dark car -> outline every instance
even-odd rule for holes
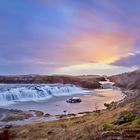
[[[78,97],[73,97],[71,98],[66,100],[67,103],[79,103],[83,101]]]

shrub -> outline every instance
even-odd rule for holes
[[[111,109],[113,106],[115,102],[113,101],[110,103],[104,103],[104,105],[107,109]]]
[[[131,122],[135,120],[136,116],[137,115],[131,112],[130,112],[128,113],[127,113],[122,116],[127,122]]]
[[[132,112],[125,112],[127,113],[123,113],[116,121],[117,122],[114,122],[115,125],[119,125],[130,122],[133,123],[135,120],[138,124],[138,121],[140,121],[140,116]]]
[[[136,116],[134,121],[132,123],[132,127],[139,127],[140,125],[140,116]]]
[[[105,123],[101,126],[103,126],[103,130],[105,131],[114,129],[114,125],[107,123]]]

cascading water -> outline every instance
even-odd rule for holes
[[[81,88],[74,85],[66,84],[32,84],[26,84],[22,85],[18,84],[1,84],[0,87],[0,107],[4,102],[4,104],[8,104],[15,101],[35,101],[39,100],[46,99],[50,98],[54,96],[67,96],[72,94],[83,93],[87,92],[87,91]]]

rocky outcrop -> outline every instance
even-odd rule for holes
[[[127,73],[124,73],[122,74],[109,77],[109,78],[113,83],[114,81],[116,85],[122,88],[129,89],[136,89],[140,90],[140,70],[137,70],[135,71]]]
[[[27,119],[31,117],[33,117],[32,113],[31,113],[27,111],[23,111],[15,109],[10,109],[12,110],[8,109],[2,109],[0,108],[1,115],[0,116],[0,121],[5,122],[15,121],[19,120],[23,120]]]
[[[31,118],[32,117],[44,117],[45,115],[43,112],[35,110],[24,111],[15,109],[4,109],[0,108],[0,122],[5,122],[18,121],[16,120],[20,121]]]

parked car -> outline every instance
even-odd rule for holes
[[[78,97],[73,97],[71,98],[66,100],[67,103],[79,103],[83,101]]]

